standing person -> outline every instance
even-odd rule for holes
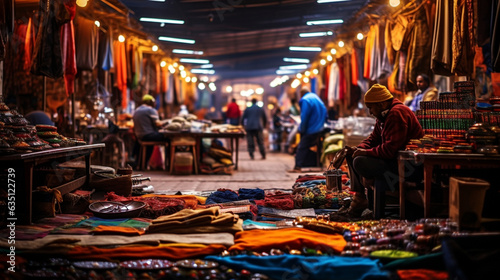
[[[327,119],[327,110],[322,100],[318,96],[317,94],[313,93],[307,88],[303,88],[300,93],[302,97],[299,101],[301,119],[299,128],[300,138],[295,157],[295,165],[293,170],[289,172],[300,172],[302,167],[312,167],[317,166],[317,153],[319,153],[318,146],[318,139],[320,138],[324,128],[324,124]]]
[[[380,186],[377,182],[388,183],[389,187],[394,188],[398,177],[397,160],[398,151],[403,150],[410,139],[417,139],[423,137],[424,133],[420,124],[414,113],[400,101],[394,97],[385,86],[378,84],[374,84],[366,93],[364,97],[365,104],[369,111],[377,120],[373,131],[361,144],[356,147],[348,147],[346,159],[349,169],[351,185],[351,191],[356,192],[347,213],[353,217],[359,217],[368,206],[368,201],[365,193],[365,189],[374,179],[378,179],[375,183],[375,188],[380,187],[385,187],[385,185]]]
[[[247,141],[248,151],[251,159],[254,160],[254,155],[255,147],[254,138],[256,139],[262,159],[266,158],[263,136],[263,130],[267,122],[267,117],[263,109],[256,104],[258,99],[252,98],[251,102],[252,106],[248,107],[244,112],[242,118],[242,122],[246,131],[247,137]]]
[[[290,114],[294,115],[295,116],[299,116],[300,114],[300,110],[299,106],[297,102],[297,99],[293,98],[292,100],[291,98],[291,106],[289,110]]]
[[[234,98],[232,98],[230,103],[228,104],[226,113],[227,123],[231,124],[232,125],[238,125],[240,122],[241,112],[238,105],[237,106],[236,99]]]
[[[134,132],[138,140],[145,141],[165,141],[167,140],[162,133],[159,132],[159,128],[163,125],[163,122],[159,120],[159,116],[157,111],[155,108],[155,98],[151,95],[147,94],[143,96],[142,101],[143,104],[136,109],[133,115],[134,128]],[[149,160],[153,151],[154,146],[148,146],[146,150],[146,162],[149,162]],[[137,147],[136,152],[140,148],[138,142],[136,145]],[[138,156],[135,163],[139,162]],[[137,155],[139,153],[134,153]]]
[[[424,74],[419,74],[416,79],[416,84],[418,89],[415,93],[414,98],[407,102],[407,103],[411,111],[415,112],[420,109],[420,101],[434,101],[438,99],[438,91],[435,87],[430,85],[430,78]]]
[[[281,111],[280,107],[277,107],[273,115],[273,130],[275,135],[276,147],[276,151],[281,151],[282,136],[283,126],[282,128],[281,117]]]

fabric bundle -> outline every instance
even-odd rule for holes
[[[162,216],[152,221],[152,223],[147,230],[147,233],[198,233],[221,232],[225,232],[234,233],[242,230],[242,221],[239,216],[231,213],[220,213],[218,206],[205,209],[198,210],[184,209],[174,214],[170,215]]]

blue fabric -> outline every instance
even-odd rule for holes
[[[409,107],[411,110],[411,111],[415,112],[420,109],[420,103],[422,99],[424,94],[419,90],[417,94],[411,102],[409,106]]]
[[[212,193],[207,199],[205,203],[206,204],[213,204],[229,202],[237,201],[238,199],[238,194],[232,191],[228,190],[224,191],[217,191]]]
[[[311,188],[309,187],[314,187],[321,184],[326,185],[326,179],[321,179],[319,180],[314,180],[306,181],[301,184],[300,183],[300,187],[306,187]]]
[[[260,189],[250,189],[240,188],[238,192],[239,196],[239,200],[247,200],[245,199],[253,200],[251,199],[261,200],[265,198],[265,194],[264,190]]]
[[[320,132],[324,129],[324,124],[327,119],[327,111],[325,106],[323,102],[316,93],[309,92],[302,97],[299,102],[301,113],[300,112],[301,120],[299,131],[302,134],[312,134]]]
[[[389,279],[389,273],[381,270],[381,265],[379,261],[360,257],[318,256],[286,255],[261,257],[248,255],[240,255],[227,257],[211,256],[206,257],[207,260],[215,261],[219,263],[238,270],[245,269],[257,273],[261,273],[266,275],[273,279],[287,279],[292,280],[296,279],[321,280],[332,280],[373,279]]]

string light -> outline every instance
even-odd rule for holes
[[[118,41],[123,43],[124,41],[125,43],[125,37],[123,35],[119,35],[118,40]]]
[[[357,39],[360,40],[362,40],[364,37],[362,33],[358,33],[357,35]]]
[[[319,72],[319,70],[317,69],[313,69],[312,73],[313,71],[313,74],[317,75]]]
[[[185,70],[184,69],[184,66],[182,65],[181,65],[177,68],[181,71]]]
[[[152,51],[157,52],[159,48],[158,47],[157,45],[153,45],[152,47]]]
[[[330,52],[331,54],[335,55],[337,53],[336,49],[332,48]]]
[[[197,81],[197,77],[192,77],[191,81],[194,83],[198,82]]]
[[[389,2],[390,6],[395,7],[399,6],[400,2],[400,0],[390,0]]]
[[[320,62],[321,65],[325,65],[326,64],[326,60],[325,59],[321,59]]]
[[[76,3],[79,7],[86,7],[86,6],[88,2],[88,0],[77,0]]]
[[[330,55],[328,55],[327,58],[328,61],[332,61],[333,59],[334,58]]]
[[[161,61],[160,65],[161,67],[165,67],[167,63],[165,61]]]
[[[231,93],[233,89],[231,86],[226,86],[226,89],[225,89],[227,93]]]
[[[302,75],[301,73],[297,73],[296,76],[297,79],[299,79],[303,76]]]
[[[311,71],[305,71],[304,75],[305,73],[305,76],[309,77],[311,73],[309,72]]]
[[[304,77],[303,80],[304,83],[308,83],[309,82],[309,78],[308,77]]]
[[[191,77],[189,76],[188,75],[185,79],[185,81],[189,83],[191,81]]]
[[[343,46],[344,48],[344,42],[343,41],[339,41],[338,46],[342,48]]]

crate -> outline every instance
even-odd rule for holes
[[[458,223],[459,228],[477,228],[480,226],[486,190],[490,187],[490,184],[486,181],[474,178],[464,177],[450,177],[449,190],[449,218]]]

